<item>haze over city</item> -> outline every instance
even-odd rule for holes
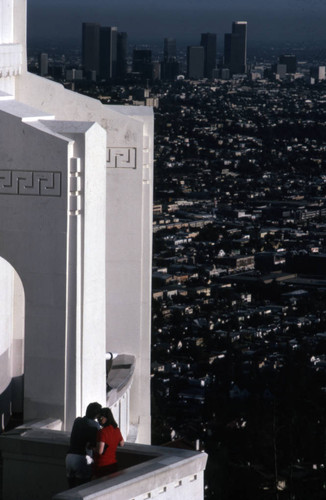
[[[156,0],[112,0],[108,3],[104,0],[46,0],[28,0],[28,27],[29,39],[54,39],[58,42],[70,41],[79,42],[81,34],[81,22],[98,22],[111,26],[118,26],[119,30],[128,32],[129,40],[134,41],[144,40],[157,42],[166,36],[172,36],[181,42],[196,41],[199,33],[208,31],[216,33],[221,40],[228,28],[233,20],[247,20],[250,31],[249,41],[297,41],[317,42],[325,39],[326,5],[320,0],[275,0],[271,2],[262,2],[258,0],[221,0],[217,2],[210,0],[180,0],[176,2],[168,0],[163,3]]]

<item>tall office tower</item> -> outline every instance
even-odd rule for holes
[[[204,48],[205,55],[204,64],[204,76],[207,78],[212,78],[213,71],[216,67],[216,34],[210,33],[201,34],[201,41],[200,45]]]
[[[117,36],[118,32],[116,27],[100,27],[99,59],[99,75],[101,79],[107,80],[111,80],[116,78],[117,70]]]
[[[171,81],[175,80],[178,75],[180,72],[179,68],[180,68],[179,62],[176,60],[172,60],[168,61],[163,61],[160,63],[160,67],[161,77],[162,80]]]
[[[82,62],[85,73],[95,72],[96,77],[98,77],[100,68],[99,64],[100,32],[100,25],[95,23],[82,23]]]
[[[161,78],[161,65],[159,61],[153,61],[152,64],[152,76],[153,80],[160,80]]]
[[[138,73],[143,79],[148,80],[152,80],[153,75],[152,58],[152,51],[149,49],[137,49],[137,48],[133,50],[133,58],[132,69],[134,73]]]
[[[310,76],[316,80],[314,81],[320,81],[325,80],[325,76],[326,72],[325,70],[325,66],[315,66],[310,69]]]
[[[236,74],[241,74],[246,73],[247,69],[247,63],[246,65],[247,55],[247,22],[241,21],[233,22],[232,27],[232,34],[225,34],[224,41],[224,65],[230,69],[231,75]]]
[[[275,74],[277,79],[284,79],[286,76],[287,71],[286,66],[287,65],[283,64],[278,63],[278,64],[273,65],[271,69],[273,74]]]
[[[46,53],[41,53],[39,56],[39,74],[40,76],[44,76],[48,75],[48,54]]]
[[[176,58],[176,40],[173,38],[164,38],[164,61],[168,61],[175,60]]]
[[[246,73],[247,69],[247,22],[243,21],[236,21],[238,22],[233,22],[232,27],[232,33],[234,36],[235,46],[235,50],[234,59],[235,69],[239,69],[241,73]]]
[[[204,68],[205,54],[204,47],[200,46],[188,46],[187,51],[187,74],[188,78],[199,79],[204,77]]]
[[[128,44],[128,40],[127,33],[125,32],[118,32],[117,41],[117,76],[118,78],[123,80],[125,77],[127,73],[127,64]]]
[[[296,73],[297,69],[297,60],[295,55],[289,54],[284,54],[279,57],[279,63],[282,64],[286,65],[286,73],[290,73],[292,74]]]
[[[161,63],[161,79],[170,81],[174,81],[179,73],[179,64],[176,58],[176,40],[172,38],[164,38],[164,47],[163,60]]]

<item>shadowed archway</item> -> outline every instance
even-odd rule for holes
[[[8,261],[0,257],[0,404],[1,424],[2,430],[13,413],[23,413],[23,389],[24,355],[25,317],[25,296],[22,282],[18,274]]]

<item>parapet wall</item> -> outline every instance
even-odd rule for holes
[[[90,482],[82,486],[68,490],[65,472],[65,458],[69,441],[69,433],[53,430],[26,426],[18,428],[0,436],[0,448],[3,460],[3,497],[7,500],[79,500],[111,498],[115,500],[142,500],[146,498],[158,498],[162,500],[203,500],[203,473],[207,458],[205,453],[162,447],[126,443],[125,447],[118,450],[118,460],[122,470],[116,474]]]

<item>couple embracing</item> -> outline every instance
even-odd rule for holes
[[[116,456],[116,450],[118,446],[124,446],[124,441],[119,428],[109,408],[102,408],[99,403],[95,402],[89,404],[84,417],[77,417],[74,422],[70,439],[70,444],[66,459],[66,469],[69,486],[71,488],[89,481],[92,477],[96,478],[104,476],[117,471],[118,467]]]

